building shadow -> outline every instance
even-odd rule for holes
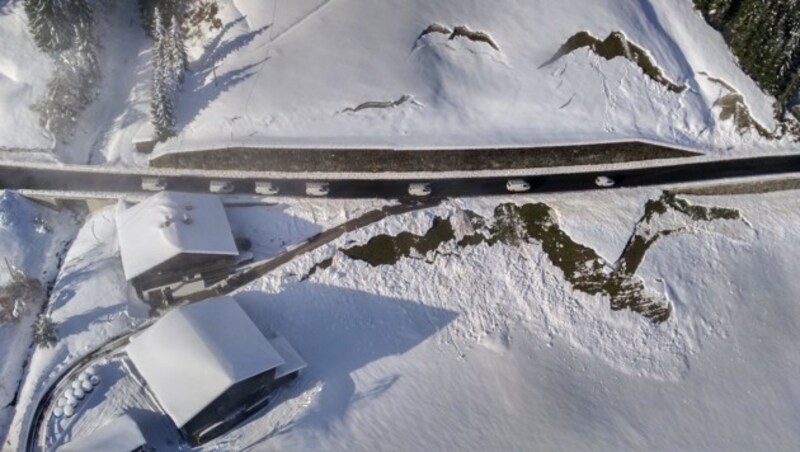
[[[246,205],[242,207],[226,206],[226,211],[234,237],[248,239],[252,245],[250,250],[256,261],[267,259],[275,256],[285,251],[287,247],[304,241],[323,231],[321,226],[291,214],[287,212],[288,204],[258,206]]]
[[[246,443],[257,449],[257,444],[292,430],[305,429],[312,431],[327,430],[330,424],[344,418],[353,404],[373,400],[388,392],[399,379],[399,375],[387,376],[364,391],[357,392],[351,374],[377,360],[406,353],[433,336],[452,322],[459,315],[454,311],[428,306],[414,301],[388,297],[360,291],[312,283],[297,284],[278,294],[266,294],[259,292],[247,292],[235,295],[243,308],[260,327],[272,328],[284,335],[308,363],[308,367],[297,381],[263,413],[252,418],[256,438],[247,438]],[[297,409],[291,406],[292,399],[315,387],[321,388],[314,403],[297,414]],[[266,415],[277,420],[263,419]]]

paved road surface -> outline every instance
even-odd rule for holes
[[[537,193],[579,191],[596,189],[595,178],[599,176],[607,176],[614,179],[617,187],[655,186],[678,183],[708,181],[729,178],[773,175],[800,172],[800,154],[685,163],[680,160],[653,167],[618,169],[611,171],[599,171],[593,170],[536,175],[536,170],[531,170],[531,177],[513,177],[526,179],[532,186],[531,192]],[[116,192],[141,193],[142,175],[133,173],[100,173],[96,171],[53,169],[24,169],[0,163],[0,189],[19,189],[94,192]],[[435,197],[461,197],[502,194],[507,193],[506,184],[509,177],[496,177],[469,176],[455,179],[413,180],[342,179],[330,181],[330,198],[382,198],[393,199],[407,197],[409,182],[430,182]],[[208,193],[210,177],[196,176],[166,176],[168,190]],[[302,174],[294,174],[292,179],[272,180],[279,188],[282,195],[291,196],[305,196],[305,181]],[[250,179],[233,179],[235,194],[254,194],[255,181]]]

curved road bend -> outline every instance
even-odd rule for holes
[[[398,215],[438,205],[438,200],[431,199],[420,202],[416,202],[387,206],[364,214],[316,235],[287,251],[267,260],[250,264],[241,272],[195,296],[181,300],[186,301],[198,301],[206,298],[231,292],[291,261],[300,255],[310,252],[335,240],[348,232],[357,230],[391,216]],[[27,428],[25,451],[32,452],[39,450],[46,451],[46,414],[50,412],[52,404],[64,388],[82,371],[98,359],[116,354],[128,341],[132,336],[151,325],[156,319],[152,319],[131,331],[115,337],[78,360],[62,371],[57,380],[50,385],[39,400]]]
[[[677,183],[708,181],[729,178],[773,175],[800,172],[800,158],[800,154],[685,163],[677,162],[656,166],[605,171],[591,170],[540,175],[533,169],[530,177],[518,176],[512,177],[526,179],[532,185],[531,193],[579,191],[595,189],[594,179],[600,175],[615,178],[616,187],[654,186]],[[64,168],[21,168],[8,164],[0,164],[0,189],[18,189],[95,192],[141,192],[142,173],[103,173]],[[408,196],[408,184],[414,182],[429,182],[436,197],[473,196],[507,194],[505,185],[509,177],[479,176],[454,179],[404,180],[358,178],[330,180],[330,198],[402,198]],[[212,177],[192,176],[164,176],[169,190],[196,192],[207,192]],[[305,196],[305,181],[301,172],[282,179],[272,179],[284,196]],[[251,179],[232,179],[235,194],[254,193],[255,181]]]

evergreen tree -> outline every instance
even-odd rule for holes
[[[184,0],[139,0],[139,7],[142,18],[142,23],[145,29],[151,36],[155,37],[156,27],[155,22],[157,15],[163,23],[167,23],[171,17],[175,16],[177,18],[179,25],[182,25],[182,20],[184,16],[185,8],[184,4],[188,2]]]
[[[44,314],[37,315],[37,317],[33,325],[33,339],[35,344],[39,347],[49,348],[55,345],[58,340],[58,332],[55,324],[50,317]]]
[[[165,69],[168,73],[168,78],[173,85],[176,91],[179,91],[184,80],[184,75],[187,65],[187,57],[183,34],[175,16],[173,16],[170,25],[166,38],[165,49]]]
[[[35,42],[40,49],[48,53],[64,51],[75,46],[79,38],[88,36],[92,34],[92,22],[93,18],[92,11],[86,0],[23,0],[24,10],[28,19],[30,30]]]
[[[51,132],[56,139],[65,143],[71,136],[81,112],[90,103],[94,96],[93,89],[97,82],[100,73],[96,53],[97,44],[94,30],[92,10],[87,0],[23,0],[24,9],[28,19],[31,33],[37,46],[53,58],[55,65],[55,70],[47,85],[46,95],[32,107],[39,113],[41,125]]]
[[[752,1],[730,0],[694,0],[695,5],[703,14],[709,24],[721,31],[744,71],[749,75],[766,91],[776,97],[778,101],[777,109],[780,117],[792,104],[794,97],[800,88],[800,3],[796,0],[766,0]]]
[[[173,78],[173,73],[168,65],[168,57],[171,53],[169,47],[170,36],[163,24],[158,8],[155,11],[153,32],[155,40],[152,59],[153,79],[152,77],[150,110],[152,123],[156,132],[156,140],[161,141],[175,135],[174,105],[173,101],[177,83]]]

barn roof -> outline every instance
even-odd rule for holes
[[[77,438],[59,448],[57,452],[113,451],[132,451],[147,444],[139,427],[133,418],[127,415],[123,415],[100,427],[89,434]]]
[[[130,280],[167,261],[181,254],[223,255],[236,256],[238,252],[224,208],[219,198],[213,195],[164,191],[154,195],[138,204],[117,213],[117,226],[119,243],[123,267],[126,279]]]
[[[137,370],[147,383],[158,402],[179,428],[185,424],[236,383],[285,364],[285,360],[266,338],[233,298],[223,296],[179,307],[171,311],[133,339],[127,347],[127,353]]]

